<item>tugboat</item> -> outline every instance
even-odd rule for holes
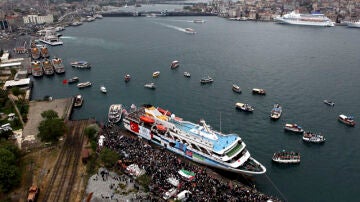
[[[275,152],[272,158],[273,161],[279,163],[293,164],[300,163],[300,153],[291,151],[292,152],[287,152],[284,150],[280,152]]]
[[[81,107],[83,103],[83,99],[81,95],[79,94],[80,95],[76,95],[74,99],[74,107]]]
[[[146,83],[144,86],[145,88],[154,89],[156,88],[155,84],[153,83]]]
[[[356,123],[354,120],[352,116],[347,116],[343,114],[341,114],[340,116],[339,114],[338,120],[343,123],[349,126],[354,127]]]
[[[126,74],[124,77],[124,81],[126,82],[130,81],[131,77],[130,74]]]
[[[209,76],[205,77],[203,77],[200,81],[201,85],[202,84],[212,83],[213,81],[213,79]]]
[[[330,106],[334,106],[336,104],[334,102],[327,100],[323,100],[324,103]]]
[[[270,117],[275,120],[279,119],[282,113],[282,108],[279,104],[275,104],[272,110],[271,111]]]
[[[252,91],[253,94],[264,95],[266,95],[266,91],[263,89],[253,88]]]
[[[251,105],[242,103],[236,103],[235,105],[237,109],[238,109],[248,112],[253,112],[254,110],[254,109]]]
[[[296,124],[285,124],[284,130],[296,133],[303,133],[304,131],[301,126],[300,126]]]
[[[304,131],[302,140],[306,142],[317,143],[324,143],[325,141],[325,140],[324,136],[310,132],[305,132]]]
[[[174,69],[179,67],[179,61],[176,60],[172,62],[170,67],[172,68],[170,69]]]
[[[232,90],[237,93],[241,93],[241,89],[238,85],[234,84],[232,86]]]

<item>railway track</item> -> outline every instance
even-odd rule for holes
[[[42,201],[45,202],[49,201],[53,202],[62,201],[69,201],[70,199],[72,188],[75,181],[82,145],[84,138],[84,130],[90,121],[86,120],[81,120],[79,121],[69,121],[68,126],[69,130],[62,149],[61,150],[49,182],[47,188],[46,188],[44,197]]]

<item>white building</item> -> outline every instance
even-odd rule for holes
[[[30,15],[28,15],[23,17],[24,23],[25,24],[30,24],[28,23],[35,24],[40,24],[49,23],[53,23],[54,19],[52,14],[50,14],[46,16]]]

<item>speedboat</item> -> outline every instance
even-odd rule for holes
[[[275,120],[279,119],[282,113],[282,108],[279,104],[275,104],[272,110],[271,109],[271,113],[270,115],[271,119],[275,119]]]
[[[196,34],[196,32],[191,28],[185,28],[185,32],[188,34]]]
[[[289,123],[285,124],[284,129],[284,130],[289,131],[296,133],[303,133],[304,131],[301,126],[300,126],[296,124],[287,124]]]
[[[340,116],[339,114],[338,120],[343,123],[349,126],[353,126],[351,127],[355,126],[356,123],[355,122],[352,116],[347,116],[343,114],[341,114]]]
[[[123,109],[122,104],[112,104],[109,108],[108,117],[108,121],[111,123],[116,123],[120,121],[121,120],[122,112]]]
[[[334,102],[327,100],[322,101],[326,104],[330,106],[334,106],[336,104]]]
[[[90,87],[92,85],[91,82],[87,81],[88,82],[85,82],[77,84],[77,87],[80,88]]]
[[[302,140],[306,142],[319,143],[324,143],[325,141],[325,140],[324,136],[320,135],[321,134],[317,134],[310,132],[305,132],[304,131]]]
[[[254,109],[251,105],[242,103],[236,103],[235,105],[237,109],[238,109],[248,112],[253,112],[254,110]]]
[[[146,88],[155,89],[156,87],[154,83],[147,83],[143,86]]]
[[[126,82],[130,81],[131,77],[130,74],[126,74],[124,77],[124,81]]]
[[[175,69],[175,68],[179,67],[179,61],[176,60],[172,62],[170,67],[172,68],[170,69]]]
[[[103,93],[107,93],[107,91],[106,87],[102,85],[100,88],[100,91]]]
[[[287,152],[284,150],[280,152],[275,152],[272,158],[273,161],[279,163],[300,163],[300,153],[291,151],[292,152]]]
[[[76,95],[74,98],[74,107],[81,107],[83,103],[83,99],[82,95],[78,94],[80,95]]]
[[[74,77],[70,78],[67,82],[70,84],[75,83],[79,81],[79,78],[77,77]]]
[[[159,76],[160,75],[160,71],[155,71],[155,73],[154,71],[152,75],[153,77],[154,78],[155,78]]]
[[[234,84],[232,86],[232,90],[237,93],[241,93],[241,89],[238,85]]]
[[[263,89],[253,88],[252,91],[253,94],[264,95],[266,94],[266,91]]]
[[[70,63],[72,67],[81,68],[89,68],[92,66],[86,61],[75,61]]]
[[[205,77],[203,77],[200,81],[201,85],[202,84],[212,83],[213,81],[213,79],[209,76]]]
[[[188,72],[184,72],[184,76],[189,78],[190,76],[191,78],[191,74]]]

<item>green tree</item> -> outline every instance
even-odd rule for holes
[[[40,137],[40,140],[44,142],[57,142],[62,135],[66,132],[66,127],[64,122],[63,119],[55,118],[51,119],[46,119],[40,122],[40,124],[38,128],[39,130],[38,137]]]
[[[18,166],[17,165],[16,155],[10,151],[5,148],[0,148],[0,191],[5,192],[7,192],[20,183],[20,171]]]
[[[16,145],[11,142],[7,141],[0,141],[0,148],[6,149],[7,150],[11,152],[15,155],[16,159],[18,159],[21,155],[21,151]]]
[[[101,159],[105,166],[106,167],[110,168],[113,167],[119,158],[119,155],[114,151],[107,148],[105,148],[101,151],[100,155],[100,159]]]
[[[53,119],[58,118],[58,116],[57,112],[56,112],[53,110],[48,110],[43,112],[42,111],[41,115],[43,118],[48,119]]]
[[[89,140],[94,140],[96,137],[97,132],[98,134],[99,128],[96,126],[98,125],[92,125],[88,126],[87,128],[85,128],[84,132],[86,136],[87,136]]]
[[[13,87],[11,90],[13,95],[17,96],[23,93],[21,89],[18,87]]]

